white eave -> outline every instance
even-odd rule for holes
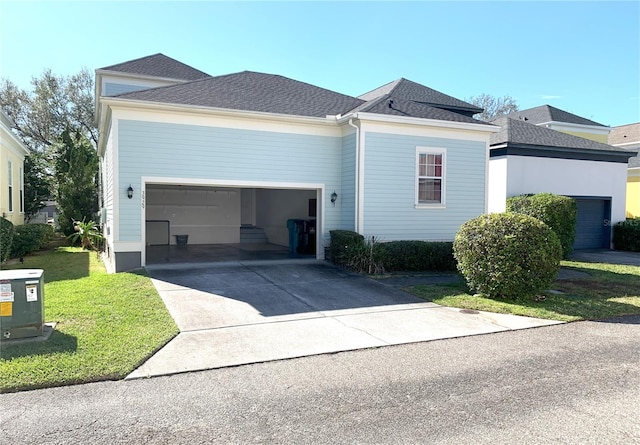
[[[2,133],[2,142],[6,144],[7,148],[11,150],[15,154],[23,157],[29,155],[30,151],[17,137],[13,132],[11,128],[12,126],[12,122],[8,115],[4,111],[0,111],[0,125]],[[7,139],[5,139],[5,134],[7,135]]]
[[[362,121],[366,121],[381,122],[397,124],[405,124],[421,126],[438,127],[442,128],[477,131],[491,133],[495,133],[500,131],[500,127],[495,125],[487,124],[460,122],[431,119],[380,114],[363,112],[357,112],[355,113],[337,117],[338,124],[346,123],[350,119],[358,119]]]
[[[608,135],[612,129],[611,127],[603,126],[598,126],[582,124],[571,123],[555,121],[549,121],[535,125],[539,126],[543,126],[549,128],[555,127],[556,128],[562,128],[567,130],[580,131],[585,131],[587,132]]]

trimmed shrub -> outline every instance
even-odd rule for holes
[[[329,232],[331,237],[330,246],[330,260],[336,265],[346,267],[349,261],[351,253],[360,248],[364,245],[364,237],[356,232],[343,230],[334,230]]]
[[[384,273],[385,269],[384,265],[386,256],[386,252],[381,247],[383,246],[373,237],[369,237],[358,243],[351,246],[347,254],[345,268],[361,273],[376,274]]]
[[[6,261],[9,257],[13,240],[14,229],[14,225],[8,220],[4,218],[0,217],[0,263]]]
[[[629,219],[615,224],[613,230],[613,241],[615,249],[620,250],[640,252],[640,218],[635,218],[633,219]]]
[[[575,230],[577,218],[577,205],[575,199],[564,196],[556,195],[549,193],[541,193],[533,195],[522,195],[508,198],[506,208],[508,212],[515,212],[532,216],[542,221],[556,233],[562,246],[563,257],[567,257],[572,252],[575,239]]]
[[[454,255],[458,263],[458,268],[465,278],[470,288],[474,291],[489,297],[513,298],[533,296],[547,289],[554,281],[558,273],[562,256],[562,248],[557,236],[545,223],[531,216],[513,213],[483,215],[464,223],[456,235],[454,243]]]
[[[24,255],[44,248],[54,238],[54,231],[53,227],[47,224],[28,224],[15,227],[13,242],[11,250],[11,257],[15,258],[24,256]]]
[[[385,251],[384,264],[385,271],[448,271],[456,269],[456,262],[453,255],[453,242],[403,241],[393,241],[380,244],[380,248]]]

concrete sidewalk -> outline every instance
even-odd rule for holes
[[[182,332],[126,378],[133,379],[345,351],[551,325],[561,323],[556,321],[443,307],[420,300],[398,289],[361,276],[344,272],[322,263],[303,264],[287,262],[267,265],[243,263],[209,266],[196,269],[150,269],[153,282]]]

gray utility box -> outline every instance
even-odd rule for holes
[[[42,269],[20,269],[0,271],[0,341],[20,338],[35,337],[43,335],[44,317],[44,286]]]

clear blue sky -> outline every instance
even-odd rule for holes
[[[213,75],[249,70],[278,74],[351,95],[358,95],[403,76],[460,99],[483,93],[499,96],[512,95],[522,109],[549,104],[609,126],[640,122],[640,1],[565,2],[484,2],[273,2],[51,1],[0,0],[0,75],[28,88],[30,79],[49,67],[56,74],[73,74],[83,67],[94,69],[160,52]]]

